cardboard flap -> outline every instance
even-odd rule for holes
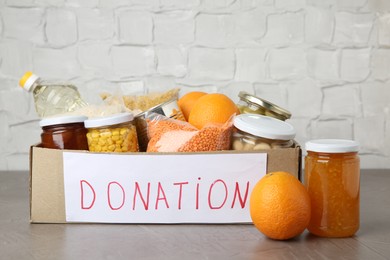
[[[298,146],[297,148],[277,149],[273,149],[267,150],[269,160],[268,158],[267,172],[285,171],[294,174],[299,180],[301,176],[301,150]]]
[[[30,193],[31,201],[30,222],[55,223],[65,223],[65,208],[64,189],[63,166],[62,150],[49,149],[36,147],[32,147],[31,152],[32,165],[31,166],[31,186],[32,188]]]

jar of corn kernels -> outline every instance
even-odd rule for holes
[[[133,123],[133,114],[129,113],[122,113],[110,116],[91,119],[85,121],[85,126],[88,130],[87,136],[89,151],[94,152],[137,152],[139,151],[137,135],[135,126]]]
[[[40,126],[42,127],[41,140],[41,144],[43,148],[59,149],[82,150],[88,150],[88,145],[87,141],[86,136],[87,131],[84,126],[84,121],[88,118],[84,116],[57,116],[43,119],[40,122]]]
[[[289,148],[294,146],[293,138],[295,137],[295,130],[292,125],[280,120],[271,117],[255,114],[240,114],[233,119],[234,129],[232,139],[232,150],[264,150],[278,148]]]
[[[305,169],[304,182],[310,195],[311,203],[311,219],[308,228],[310,233],[323,237],[348,237],[353,235],[359,230],[360,186],[360,163],[358,153],[358,143],[352,140],[330,139],[321,139],[306,142],[307,155],[305,158]]]

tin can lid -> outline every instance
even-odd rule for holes
[[[236,128],[244,132],[260,137],[276,140],[291,140],[295,137],[296,133],[294,127],[290,124],[281,120],[266,116],[255,114],[240,114],[234,118],[233,123]]]
[[[355,141],[351,140],[339,139],[316,139],[318,140],[313,140],[306,142],[305,147],[307,151],[319,152],[334,153],[356,152],[359,150],[359,143]]]
[[[291,118],[291,113],[287,110],[268,101],[255,96],[244,91],[240,91],[238,95],[240,98],[254,104],[262,107],[276,114],[285,119],[287,119]]]
[[[122,113],[104,117],[89,119],[84,122],[86,128],[90,128],[114,125],[132,121],[134,117],[132,113],[129,113],[125,112],[127,113]]]
[[[87,118],[86,116],[73,116],[69,115],[71,116],[64,116],[50,117],[42,119],[39,124],[40,124],[41,127],[56,125],[63,124],[78,123],[83,122],[88,119]]]

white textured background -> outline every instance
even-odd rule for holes
[[[103,90],[121,90],[123,94],[143,93],[167,90],[174,87],[181,87],[183,93],[193,90],[225,93],[238,102],[237,93],[241,90],[248,91],[286,108],[294,115],[290,121],[297,129],[297,141],[303,144],[306,140],[316,138],[344,138],[358,140],[361,144],[362,168],[390,168],[390,0],[119,0],[0,0],[0,170],[27,170],[29,146],[40,140],[40,130],[33,106],[32,97],[17,86],[17,82],[26,70],[32,70],[43,78],[70,81],[77,85],[84,98],[91,102],[97,101],[97,94]]]

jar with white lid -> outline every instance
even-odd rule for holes
[[[232,150],[260,150],[278,148],[288,148],[294,146],[294,139],[296,132],[293,126],[283,121],[271,117],[255,114],[240,114],[234,118],[233,123],[235,127],[232,138]]]
[[[91,119],[85,120],[85,126],[88,130],[87,136],[89,148],[89,151],[94,152],[138,152],[139,150],[136,128],[133,122],[134,117],[132,113],[121,113],[119,114]]]
[[[87,141],[86,136],[87,131],[84,126],[84,121],[88,118],[84,116],[57,116],[43,119],[39,123],[42,129],[41,138],[41,144],[43,148],[59,149],[82,150],[88,150],[88,145]]]
[[[354,235],[359,230],[360,190],[360,160],[358,154],[359,145],[356,141],[339,139],[320,139],[308,141],[306,145],[307,154],[305,158],[304,182],[310,195],[311,203],[311,219],[308,228],[309,232],[316,235],[324,237],[346,237]]]

